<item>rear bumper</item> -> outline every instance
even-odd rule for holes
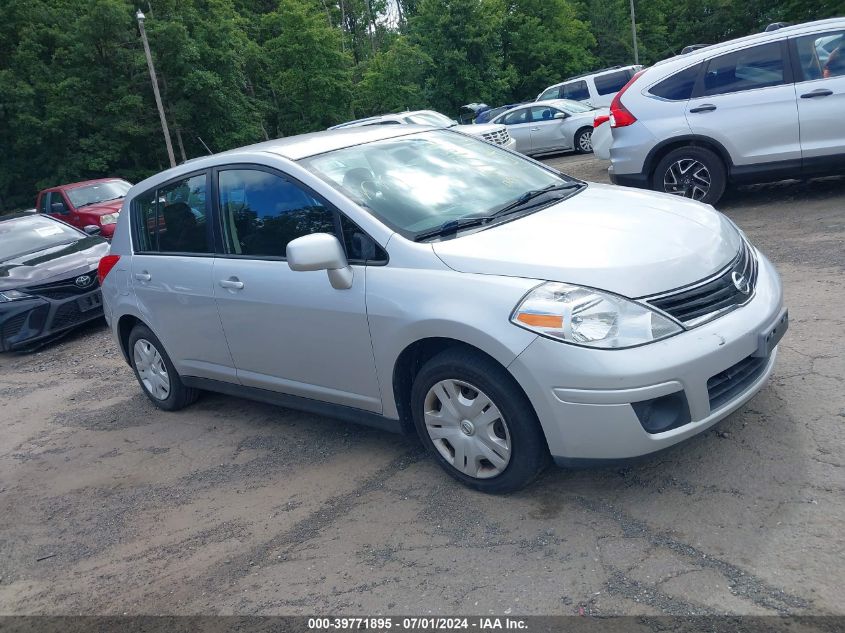
[[[103,309],[100,299],[98,307],[90,307],[84,306],[91,296],[99,300],[100,292],[99,288],[92,291],[61,300],[50,300],[39,297],[0,304],[0,351],[23,351],[35,348],[63,335],[74,328],[103,316]]]
[[[577,347],[539,337],[508,367],[528,395],[540,420],[551,453],[557,462],[566,464],[628,459],[660,451],[704,431],[752,398],[764,385],[775,365],[776,351],[739,373],[759,350],[761,333],[767,332],[782,317],[782,288],[774,267],[759,254],[760,265],[755,297],[744,306],[710,322],[665,340],[635,348],[620,350],[600,350]],[[641,411],[631,404],[653,402],[665,396],[676,396],[686,409],[685,416],[662,432],[649,432]],[[740,376],[730,384],[716,385],[726,376]]]
[[[646,189],[650,188],[648,175],[639,173],[635,174],[615,174],[612,164],[608,169],[608,174],[612,184],[616,185]]]

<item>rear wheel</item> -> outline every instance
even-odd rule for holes
[[[411,403],[415,426],[422,441],[448,473],[463,483],[484,492],[505,493],[520,489],[536,478],[549,463],[549,456],[542,431],[531,404],[507,371],[491,359],[469,350],[455,348],[442,352],[427,362],[416,377],[412,390]]]
[[[577,153],[590,153],[593,151],[592,142],[592,136],[593,128],[583,128],[576,133],[574,145]]]
[[[659,162],[653,175],[652,185],[655,190],[692,199],[705,203],[714,204],[721,198],[726,186],[726,171],[724,163],[718,155],[706,148],[689,146],[671,151]]]
[[[178,410],[196,401],[200,391],[185,386],[159,340],[146,325],[137,324],[131,331],[128,342],[129,357],[137,379],[144,393],[158,408],[169,411]]]

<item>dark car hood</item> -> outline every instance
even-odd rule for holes
[[[47,282],[51,280],[89,272],[98,265],[99,261],[109,250],[109,244],[102,237],[89,236],[69,244],[61,245],[0,261],[0,291],[15,288],[19,288]]]
[[[121,210],[123,203],[123,198],[120,199],[112,200],[81,207],[77,209],[77,213],[100,215],[115,213]]]

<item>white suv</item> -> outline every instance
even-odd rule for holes
[[[845,170],[845,125],[841,124],[845,106],[845,17],[792,26],[731,41],[666,60],[636,75],[616,96],[611,105],[612,142],[610,176],[615,184],[645,187],[710,203],[717,202],[729,182],[756,182],[806,176]]]
[[[546,88],[536,99],[536,101],[544,101],[556,99],[567,99],[587,103],[595,107],[607,107],[620,89],[630,80],[633,75],[641,69],[641,64],[623,67],[618,66],[569,78],[562,82]]]

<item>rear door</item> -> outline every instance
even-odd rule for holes
[[[214,225],[210,218],[208,202],[208,175],[205,171],[182,177],[136,197],[132,202],[133,249],[131,281],[139,308],[144,319],[162,343],[180,374],[232,382],[237,381],[233,362],[226,343],[213,291]]]
[[[573,100],[583,102],[591,102],[591,96],[588,85],[586,80],[575,80],[562,85],[561,89],[560,98]]]
[[[522,153],[530,153],[532,148],[531,127],[532,125],[530,113],[530,108],[526,107],[514,110],[506,114],[494,122],[507,126],[508,133],[516,142],[515,150]]]
[[[596,95],[591,100],[592,105],[599,107],[604,107],[609,106],[614,96],[622,89],[632,76],[632,69],[623,69],[594,76],[592,79]]]
[[[821,32],[796,38],[790,41],[796,77],[795,89],[797,98],[803,168],[809,172],[831,169],[838,165],[845,164],[845,125],[842,118],[845,113],[845,30]]]
[[[716,140],[727,149],[735,166],[732,175],[754,174],[760,165],[796,170],[800,169],[801,152],[799,138],[798,111],[785,40],[748,47],[708,60],[691,99],[687,103],[685,114],[692,132]]]

